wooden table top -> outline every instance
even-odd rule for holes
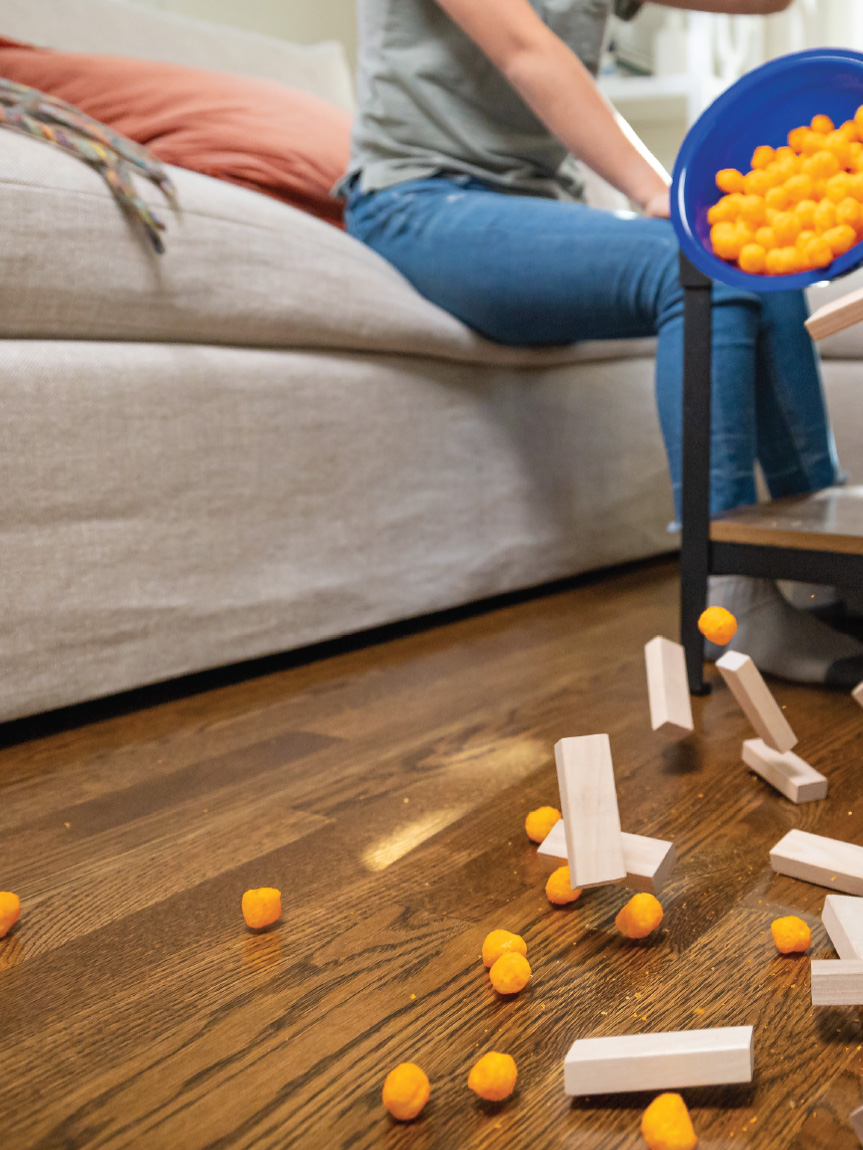
[[[863,555],[863,486],[826,488],[811,495],[783,499],[738,509],[723,514],[712,520],[710,534],[713,541],[751,544]]]
[[[747,1024],[755,1027],[754,1085],[685,1091],[703,1149],[849,1150],[857,1144],[847,1117],[862,1102],[863,1032],[860,1010],[811,1007],[808,958],[778,956],[768,929],[775,916],[800,913],[813,928],[812,958],[834,956],[819,919],[826,891],[770,872],[767,850],[792,826],[863,843],[863,711],[844,695],[775,683],[775,691],[800,739],[797,751],[830,778],[829,798],[796,808],[750,773],[740,761],[741,742],[752,733],[725,686],[694,702],[696,734],[681,740],[650,731],[642,647],[656,633],[675,636],[676,588],[673,566],[657,564],[373,647],[0,749],[0,887],[21,894],[23,919],[0,945],[0,1110],[3,1148],[406,1148],[639,1147],[639,1119],[649,1095],[570,1101],[563,1093],[563,1056],[582,1036]],[[616,933],[612,920],[629,895],[620,888],[594,889],[569,909],[553,909],[542,891],[553,862],[540,858],[522,830],[526,811],[557,800],[552,745],[562,735],[610,733],[624,830],[673,839],[680,861],[662,897],[666,919],[656,937],[634,944]],[[513,1000],[495,996],[479,957],[483,936],[498,926],[518,931],[527,939],[533,982]],[[432,1099],[419,1121],[401,1128],[380,1107],[386,1070],[404,1059],[420,1062],[432,1080]],[[516,1096],[501,1106],[480,1103],[465,1087],[470,1065],[489,1048],[512,1053],[520,1069]],[[239,915],[242,891],[262,884],[281,887],[285,914],[274,930],[252,936]]]

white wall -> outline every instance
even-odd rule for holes
[[[213,22],[226,24],[279,37],[301,43],[313,43],[328,39],[340,40],[345,46],[353,66],[356,55],[356,0],[141,0],[154,6]]]

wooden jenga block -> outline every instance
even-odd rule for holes
[[[822,912],[822,922],[840,959],[852,960],[857,959],[863,960],[863,898],[844,895],[827,895]]]
[[[636,891],[657,894],[661,891],[667,882],[676,860],[676,854],[673,843],[654,838],[624,833],[621,834],[626,875],[624,885]],[[567,860],[564,821],[560,819],[538,849],[539,854],[563,860]]]
[[[853,1111],[850,1117],[850,1124],[862,1146],[863,1144],[863,1106]]]
[[[574,1096],[597,1095],[635,1091],[659,1091],[701,1086],[751,1082],[754,1068],[753,1030],[751,1026],[735,1027],[583,1039],[576,1041],[566,1055],[564,1071],[566,1094]]]
[[[813,313],[805,323],[806,328],[813,340],[817,341],[839,332],[863,320],[863,289],[858,289],[824,305]]]
[[[749,656],[730,650],[716,662],[716,666],[732,693],[761,739],[771,748],[781,753],[789,751],[795,746],[798,740],[757,668]]]
[[[645,657],[652,730],[668,726],[685,732],[693,732],[694,726],[687,675],[684,648],[679,644],[658,636],[645,645]]]
[[[751,739],[743,743],[742,757],[747,766],[793,802],[800,803],[826,798],[829,780],[793,752],[779,753],[770,747],[761,739]]]
[[[863,895],[863,847],[853,844],[794,829],[786,834],[770,851],[771,868],[776,872],[853,895]]]
[[[603,734],[590,736],[562,739],[554,746],[571,884],[582,888],[620,881],[626,876],[617,799],[609,737]]]
[[[859,705],[863,708],[863,681],[852,691],[852,696]]]
[[[811,995],[812,1004],[818,1006],[856,1006],[863,1005],[863,960],[839,960],[812,960],[811,965]]]

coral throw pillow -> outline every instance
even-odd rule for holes
[[[315,96],[276,82],[136,59],[49,51],[0,41],[0,76],[65,100],[125,136],[150,148],[162,161],[263,192],[337,224],[343,215],[341,205],[329,197],[330,190],[348,167],[351,121],[349,113]]]

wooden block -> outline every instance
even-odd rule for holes
[[[747,766],[793,802],[800,803],[826,798],[829,780],[793,752],[780,753],[771,749],[762,739],[750,739],[743,743],[742,757]]]
[[[863,1144],[863,1107],[861,1107],[850,1114],[850,1123],[852,1128],[857,1136],[859,1141]]]
[[[754,1065],[753,1027],[736,1027],[582,1039],[575,1042],[566,1055],[564,1071],[566,1094],[576,1096],[595,1095],[636,1091],[658,1091],[710,1085],[744,1083],[752,1081]]]
[[[832,894],[827,896],[822,913],[822,922],[840,959],[852,960],[857,959],[863,960],[863,898]]]
[[[863,289],[858,289],[824,305],[813,313],[805,323],[806,328],[813,340],[818,341],[863,321]]]
[[[859,705],[863,708],[863,681],[852,691],[852,696]]]
[[[863,895],[863,847],[853,844],[794,829],[786,834],[770,851],[771,866],[775,872],[827,887],[850,894]]]
[[[624,885],[637,891],[658,894],[667,882],[676,860],[676,853],[673,843],[650,837],[622,833],[623,854],[626,871]],[[560,819],[538,849],[538,853],[563,860],[567,860],[564,821]]]
[[[652,730],[656,730],[666,726],[687,732],[693,731],[694,727],[686,667],[684,647],[659,635],[645,645],[645,656]]]
[[[812,1004],[818,1006],[846,1005],[853,1006],[863,1005],[863,960],[812,960],[811,965],[811,984]]]
[[[616,791],[609,738],[602,734],[560,740],[555,746],[555,756],[571,883],[582,888],[620,881],[626,876]]]
[[[737,701],[762,740],[771,748],[782,753],[789,751],[795,746],[798,740],[757,668],[749,656],[730,650],[716,662],[716,666]]]

